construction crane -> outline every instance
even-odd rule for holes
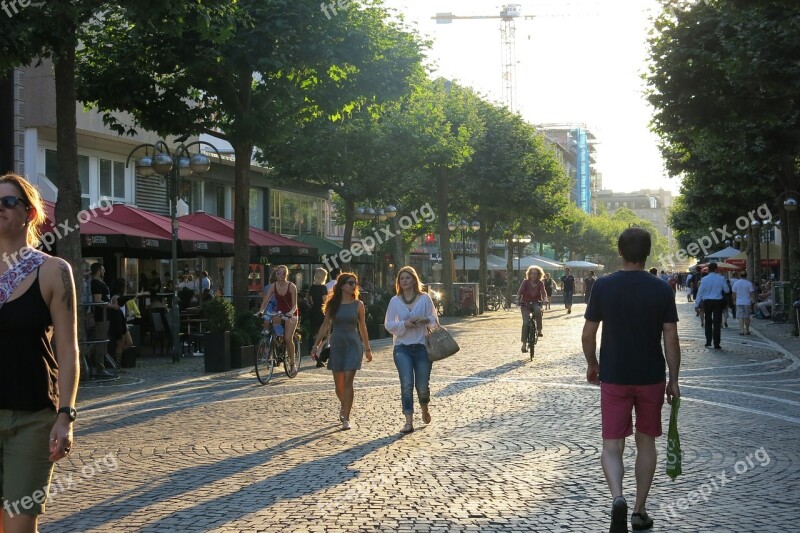
[[[451,12],[443,12],[431,17],[438,24],[450,24],[455,20],[501,19],[501,63],[502,97],[503,101],[510,111],[514,112],[516,97],[516,29],[515,20],[519,18],[524,20],[538,18],[543,15],[522,16],[522,4],[508,4],[501,7],[499,15],[483,15],[463,16],[455,15]],[[568,16],[565,14],[549,14],[543,16]]]
[[[516,93],[516,61],[515,57],[516,39],[515,19],[521,17],[521,4],[509,4],[502,7],[499,15],[473,16],[458,16],[451,13],[438,13],[431,19],[436,20],[437,24],[451,24],[454,20],[465,19],[501,19],[501,44],[502,56],[501,60],[502,74],[502,89],[503,101],[513,113]]]

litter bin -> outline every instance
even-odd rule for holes
[[[772,292],[772,320],[775,322],[787,322],[789,319],[789,313],[793,306],[792,288],[791,283],[787,282],[774,282]]]

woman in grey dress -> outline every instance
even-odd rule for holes
[[[325,317],[316,337],[311,353],[312,358],[316,359],[322,343],[330,328],[330,359],[327,366],[333,373],[336,393],[341,405],[339,416],[344,431],[351,428],[349,420],[354,397],[353,381],[356,371],[360,369],[363,352],[366,346],[366,361],[371,361],[372,357],[365,320],[365,308],[363,302],[358,300],[359,288],[357,277],[352,273],[341,273],[337,279],[333,290],[329,293],[323,309]]]

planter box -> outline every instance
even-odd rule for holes
[[[204,336],[204,360],[206,372],[223,372],[231,369],[230,340],[230,332],[227,331],[222,333],[206,333]]]
[[[255,345],[248,345],[246,346],[236,347],[231,349],[231,368],[238,368],[253,367],[255,363]]]

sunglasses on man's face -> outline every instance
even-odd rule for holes
[[[18,204],[22,204],[27,210],[28,207],[24,199],[19,197],[11,196],[0,197],[0,205],[7,209],[11,209],[15,208]]]

